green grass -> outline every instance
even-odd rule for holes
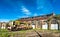
[[[0,37],[8,37],[8,30],[6,29],[0,29]]]
[[[34,30],[39,31],[41,31],[52,32],[56,33],[60,33],[60,30],[48,30],[36,29],[27,30],[15,31],[9,31],[6,29],[0,29],[0,37],[9,37],[7,36],[12,35],[13,36],[17,34],[24,35],[25,36],[27,31],[27,33],[32,31]]]
[[[6,29],[0,29],[0,37],[7,37],[11,35],[12,36],[13,36],[17,34],[23,35],[24,34],[25,36],[25,33],[27,30],[15,31],[9,31]]]
[[[52,32],[56,33],[60,33],[60,30],[53,30],[41,29],[31,29],[33,30],[40,31],[44,32],[42,31]]]
[[[0,32],[8,32],[8,30],[6,29],[0,29]]]
[[[60,33],[60,30],[49,30],[55,33]]]

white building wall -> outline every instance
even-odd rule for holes
[[[35,25],[32,25],[33,29],[35,29]]]
[[[58,30],[58,24],[51,24],[51,30],[55,30],[53,29]]]
[[[48,29],[48,24],[47,23],[44,25],[42,25],[42,29]]]

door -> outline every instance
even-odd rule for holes
[[[48,29],[48,24],[44,24],[46,25],[42,25],[42,29]]]
[[[35,29],[35,25],[32,25],[33,29]]]
[[[54,30],[58,30],[58,24],[51,24],[51,29]]]

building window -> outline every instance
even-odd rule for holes
[[[35,21],[32,21],[32,25],[35,25],[34,22]]]
[[[53,20],[52,19],[51,24],[56,24],[57,22],[57,20]]]
[[[36,21],[38,22],[38,25],[40,25],[40,20]]]

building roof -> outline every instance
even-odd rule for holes
[[[39,20],[40,19],[41,20],[46,19],[50,16],[54,14],[52,13],[50,14],[38,16],[28,17],[17,19],[20,20],[29,20],[27,19],[32,20]]]

